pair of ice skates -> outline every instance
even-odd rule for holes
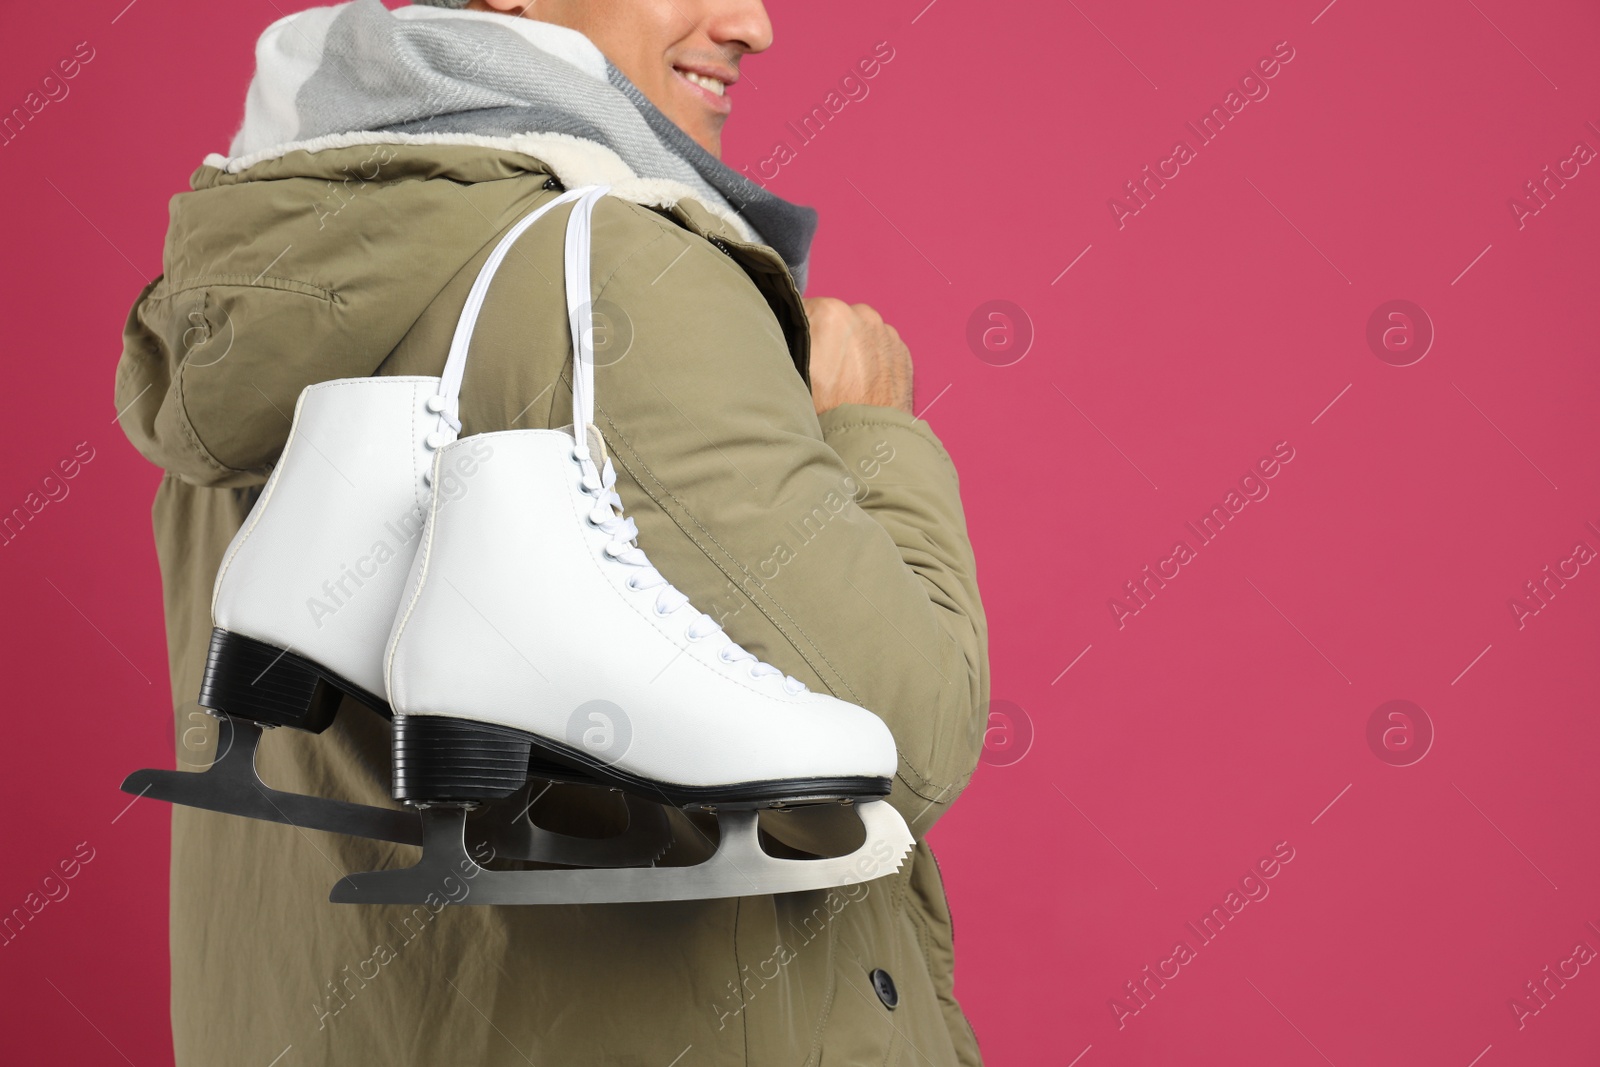
[[[886,802],[898,756],[883,721],[862,708],[816,693],[736,644],[649,563],[614,490],[615,472],[595,431],[593,336],[589,327],[590,219],[604,186],[559,195],[518,222],[495,247],[470,290],[441,378],[384,377],[326,382],[302,392],[284,453],[222,562],[213,595],[214,631],[199,701],[223,720],[216,760],[202,773],[144,770],[129,776],[123,790],[183,804],[316,829],[424,846],[417,867],[348,875],[330,893],[336,903],[417,903],[446,898],[481,904],[592,903],[761,895],[852,884],[893,873],[914,843],[904,822]],[[574,434],[561,430],[504,431],[459,439],[458,398],[473,330],[493,277],[513,243],[547,211],[571,201],[565,256],[567,306],[574,353]],[[253,759],[263,728],[286,726],[319,733],[330,725],[345,695],[393,719],[393,795],[421,814],[276,791],[257,777]],[[775,858],[760,845],[757,812],[826,803],[853,804],[867,832],[861,846],[843,857]],[[528,816],[531,792],[542,780],[621,790],[631,818],[626,832],[597,840],[552,833]],[[669,843],[666,806],[717,813],[718,843],[709,859],[689,867],[653,866]],[[502,858],[535,860],[560,870],[487,870],[474,857],[485,844]]]

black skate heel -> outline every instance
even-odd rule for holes
[[[291,651],[215,628],[199,703],[220,720],[211,764],[202,771],[153,769],[134,771],[121,785],[126,793],[181,805],[298,827],[411,845],[423,844],[423,827],[418,813],[278,790],[261,781],[254,763],[264,732],[277,725],[318,733],[325,731],[335,717],[341,691],[388,718],[387,703]],[[670,833],[663,814],[630,802],[631,823],[626,831],[608,838],[591,839],[558,834],[532,824],[528,811],[531,802],[523,795],[529,746],[498,740],[486,748],[494,754],[517,753],[513,758],[490,758],[491,775],[473,770],[474,744],[482,751],[483,741],[462,743],[460,726],[479,733],[498,729],[443,719],[443,731],[450,735],[439,751],[448,757],[442,764],[423,753],[430,788],[445,789],[432,802],[489,800],[507,796],[519,797],[514,805],[498,805],[488,818],[476,821],[470,834],[475,856],[486,846],[492,855],[550,863],[596,867],[622,867],[650,863],[670,845]],[[412,737],[440,732],[424,721]]]
[[[504,727],[445,716],[413,715],[395,717],[393,740],[393,797],[417,805],[479,802],[505,799],[518,791],[527,780],[532,743],[526,734]]]
[[[198,701],[201,706],[229,716],[269,726],[285,726],[320,734],[332,723],[344,692],[387,715],[386,702],[328,674],[311,661],[288,650],[218,628],[213,633]]]
[[[282,725],[314,733],[324,732],[336,716],[342,691],[388,717],[387,703],[287,650],[217,628],[213,632],[198,703],[220,720],[212,763],[202,771],[145,769],[130,773],[120,788],[130,794],[212,811],[317,830],[407,844],[422,843],[422,826],[415,813],[281,791],[262,782],[254,763],[264,730]]]

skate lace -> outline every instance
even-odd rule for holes
[[[615,490],[616,475],[610,459],[606,458],[602,469],[594,472],[592,463],[587,463],[582,482],[583,491],[593,502],[587,519],[608,537],[605,552],[609,559],[636,569],[627,578],[627,587],[636,591],[658,589],[653,608],[657,615],[665,617],[688,606],[693,613],[685,632],[689,641],[699,641],[724,632],[721,624],[708,614],[693,610],[689,597],[672,585],[650,562],[646,554],[636,544],[637,528],[633,518],[624,516],[622,502]],[[751,678],[781,677],[784,690],[791,696],[807,692],[805,684],[765,661],[730,639],[718,651],[718,659],[731,666],[748,662]],[[575,452],[573,457],[581,462],[589,458]]]

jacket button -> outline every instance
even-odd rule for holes
[[[898,1003],[898,993],[892,977],[884,969],[874,969],[870,975],[872,985],[880,1000],[888,1009],[892,1010],[896,1008]]]
[[[547,178],[544,184],[544,188],[548,190],[557,191],[562,190],[562,185],[556,177],[552,176]]]

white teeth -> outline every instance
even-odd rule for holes
[[[689,71],[680,69],[679,73],[685,78],[695,84],[719,96],[725,95],[726,85],[721,81]]]

